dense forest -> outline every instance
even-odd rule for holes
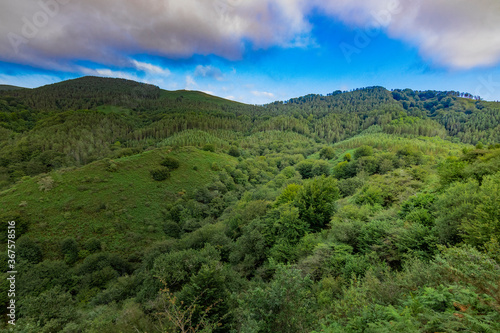
[[[154,86],[125,80],[85,77],[35,89],[0,88],[0,194],[2,233],[1,332],[442,332],[500,332],[500,103],[483,101],[460,92],[394,90],[372,87],[324,95],[310,95],[260,106],[237,103],[193,91],[165,91]],[[16,326],[8,324],[8,221],[16,221]]]

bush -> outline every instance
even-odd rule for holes
[[[180,162],[176,159],[172,157],[166,157],[160,164],[165,167],[172,171],[178,169],[180,165]]]
[[[101,245],[101,241],[95,238],[90,238],[85,244],[85,249],[91,253],[94,253],[99,251],[102,249]]]
[[[352,178],[351,178],[339,180],[338,185],[341,195],[344,197],[350,196],[354,194],[358,188],[362,187],[364,184],[364,180],[358,177],[354,177]]]
[[[323,147],[320,151],[320,158],[330,160],[335,158],[336,157],[335,152],[335,150],[331,147]]]
[[[32,264],[36,264],[42,261],[42,251],[40,246],[36,242],[31,239],[27,237],[21,237],[17,242],[17,253],[18,257],[26,260]]]
[[[295,169],[299,172],[303,179],[306,179],[311,178],[314,176],[312,171],[314,163],[312,160],[306,160],[302,161],[295,166]]]
[[[204,145],[202,149],[205,151],[214,152],[215,152],[215,146],[212,144],[208,144]]]
[[[170,176],[170,169],[166,167],[161,167],[163,168],[158,168],[150,171],[150,173],[153,179],[157,181],[162,181],[168,179]]]
[[[240,157],[241,154],[239,149],[235,146],[233,146],[229,149],[228,154],[234,157]]]
[[[363,145],[355,150],[354,155],[355,159],[357,159],[364,156],[372,156],[373,154],[373,148],[369,146],[365,145]]]
[[[171,237],[174,238],[179,238],[181,233],[181,229],[179,225],[173,221],[167,221],[163,226],[163,230],[166,235]]]
[[[78,245],[75,239],[73,238],[66,238],[61,244],[61,251],[65,259],[66,263],[71,264],[75,263],[78,259]]]
[[[335,210],[335,201],[339,198],[340,194],[337,184],[337,180],[331,177],[320,176],[308,181],[299,189],[294,200],[294,205],[299,209],[300,219],[309,224],[312,230],[319,231],[329,222],[331,217]]]

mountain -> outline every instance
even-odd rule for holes
[[[321,95],[309,95],[261,106],[245,105],[194,91],[166,91],[154,86],[126,80],[85,77],[42,87],[0,92],[0,245],[4,250],[2,265],[15,273],[15,332],[287,332],[500,331],[499,264],[500,104],[473,99],[458,92],[395,90],[373,87]],[[3,269],[0,286],[0,331],[10,331],[12,274]]]

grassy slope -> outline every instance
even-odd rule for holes
[[[227,155],[222,155],[187,147],[173,153],[165,148],[115,160],[114,162],[118,167],[116,172],[107,171],[107,162],[99,161],[78,169],[53,172],[49,175],[55,180],[55,187],[47,192],[39,190],[40,176],[24,180],[8,190],[0,193],[0,205],[11,211],[19,211],[32,221],[27,235],[41,241],[47,258],[53,257],[61,240],[67,237],[74,237],[81,243],[92,237],[100,237],[108,250],[129,254],[139,250],[151,242],[165,237],[162,228],[162,213],[167,203],[175,200],[185,192],[189,193],[210,182],[216,173],[210,169],[214,161],[222,166],[236,163],[235,159]],[[160,161],[167,155],[177,158],[181,163],[180,168],[174,171],[170,179],[162,182],[153,181],[148,171],[159,166]],[[195,165],[199,170],[193,170]]]

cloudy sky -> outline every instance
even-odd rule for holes
[[[314,93],[324,94],[337,90],[347,90],[365,86],[380,85],[389,89],[398,88],[456,90],[479,95],[488,100],[500,100],[500,1],[495,0],[171,0],[15,0],[0,3],[0,83],[33,87],[87,75],[125,78],[155,84],[166,90],[191,89],[243,102],[258,104]]]

